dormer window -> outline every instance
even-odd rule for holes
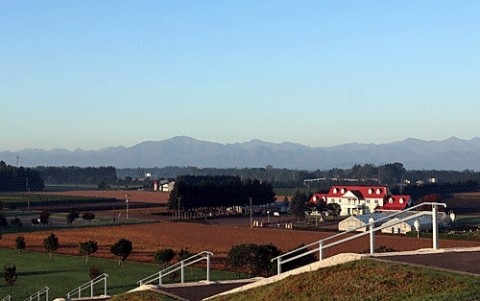
[[[372,194],[373,192],[374,191],[370,188],[369,190],[368,188],[368,194]]]
[[[390,204],[393,203],[393,198],[390,198],[389,201]]]
[[[402,198],[400,198],[399,203],[402,204],[404,203],[404,199]]]
[[[333,190],[333,194],[334,192],[336,194],[338,191],[337,187],[336,189],[335,187]]]
[[[377,189],[376,191],[376,195],[377,193],[378,195],[381,193],[381,189]]]
[[[341,191],[342,194],[346,193],[345,192],[345,188],[342,188]]]

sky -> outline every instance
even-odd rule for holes
[[[382,144],[412,137],[427,140],[442,140],[454,136],[465,140],[479,136],[480,100],[480,1],[303,1],[246,0],[242,1],[144,1],[2,0],[0,4],[0,151],[34,148],[99,149],[111,146],[132,146],[143,141],[158,141],[181,135],[221,143],[243,142],[256,139],[277,143],[286,141],[313,146],[329,146],[355,142]]]

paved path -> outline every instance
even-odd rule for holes
[[[213,296],[222,292],[227,291],[240,286],[245,285],[245,283],[227,283],[223,284],[210,284],[195,286],[174,287],[166,288],[161,286],[158,290],[166,292],[171,296],[180,297],[179,299],[191,301],[200,301],[208,297]]]
[[[435,268],[437,268],[472,274],[480,275],[480,251],[455,251],[451,252],[444,252],[425,254],[406,255],[390,256],[382,256],[377,258],[392,261],[425,266]]]

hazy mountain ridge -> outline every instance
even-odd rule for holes
[[[337,168],[347,168],[355,164],[371,163],[376,165],[395,162],[402,162],[407,169],[437,169],[460,170],[468,169],[480,170],[480,138],[476,137],[467,141],[454,137],[440,141],[428,141],[412,138],[385,144],[366,144],[352,143],[329,147],[311,147],[290,142],[274,143],[267,142],[256,139],[242,143],[224,144],[199,140],[184,136],[180,136],[160,141],[146,141],[131,147],[118,146],[105,148],[100,150],[84,150],[78,149],[71,151],[64,149],[43,150],[39,149],[27,149],[16,152],[0,152],[0,159],[12,165],[16,165],[16,157],[19,156],[19,164],[23,166],[113,166],[121,168],[179,166],[214,167],[220,168],[235,167],[263,167],[270,165],[279,168],[308,169],[308,170]]]

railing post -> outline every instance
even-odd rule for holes
[[[183,285],[184,281],[184,262],[182,259],[181,264],[181,282]]]
[[[210,282],[210,253],[207,253],[207,282]]]
[[[319,261],[322,261],[323,259],[323,241],[320,241],[319,244]]]
[[[159,286],[162,285],[162,271],[159,271]]]
[[[94,280],[90,281],[90,293],[91,293],[90,297],[93,297],[94,292],[93,287],[93,281]]]
[[[433,249],[436,250],[438,249],[438,226],[437,215],[438,209],[436,204],[433,204],[432,207],[432,225],[433,243]]]
[[[280,256],[277,260],[277,274],[280,274],[282,272],[281,269],[281,259]]]
[[[369,220],[370,239],[370,255],[373,255],[375,252],[375,245],[374,228],[374,220],[375,219],[371,218]]]
[[[106,297],[107,293],[107,277],[105,274],[104,279],[104,294]]]

